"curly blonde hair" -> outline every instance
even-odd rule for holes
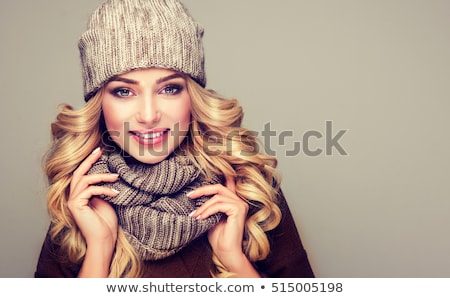
[[[249,130],[241,127],[243,111],[237,100],[224,98],[213,91],[201,87],[189,77],[185,76],[188,91],[191,98],[191,125],[186,141],[181,146],[193,163],[207,175],[213,173],[234,178],[236,183],[236,194],[251,206],[246,220],[243,243],[243,251],[251,262],[265,259],[270,251],[270,244],[265,232],[275,228],[281,220],[281,212],[277,204],[277,197],[279,190],[280,178],[276,170],[277,162],[276,158],[259,152],[260,144],[256,136]],[[101,105],[103,89],[100,89],[83,107],[77,110],[66,104],[62,105],[55,121],[51,124],[52,143],[44,158],[44,169],[48,179],[49,188],[47,199],[47,207],[51,223],[50,235],[71,262],[76,263],[82,262],[86,251],[86,243],[68,209],[67,204],[72,173],[87,156],[97,147],[108,143],[108,134],[104,124]],[[110,268],[109,277],[138,277],[142,274],[141,262],[119,226],[117,242]],[[214,268],[210,271],[213,277],[234,277],[233,272],[228,272],[213,253]]]

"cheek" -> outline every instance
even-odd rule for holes
[[[189,100],[184,100],[182,101],[176,103],[178,104],[166,108],[165,111],[166,120],[168,121],[163,121],[172,127],[173,132],[172,132],[176,139],[180,138],[184,138],[188,133],[190,125],[191,117],[191,108]]]
[[[181,106],[180,107],[180,113],[179,117],[180,121],[180,125],[183,129],[187,130],[189,127],[191,119],[191,105],[190,100],[188,100]]]
[[[180,104],[179,108],[180,114],[180,118],[184,120],[189,119],[190,119],[191,115],[191,100],[189,96],[187,96],[187,98]]]
[[[122,128],[123,119],[120,117],[121,113],[119,113],[119,109],[117,109],[114,105],[108,104],[103,104],[102,107],[103,115],[107,131],[120,131]]]

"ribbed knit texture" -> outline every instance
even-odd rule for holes
[[[203,27],[192,18],[185,7],[179,1],[173,0],[106,0],[91,15],[86,32],[82,34],[78,44],[81,59],[85,98],[86,102],[102,85],[114,76],[135,69],[156,67],[178,71],[189,75],[201,85],[205,87],[206,81],[204,67],[204,52],[202,43]]]
[[[104,184],[121,192],[116,197],[105,197],[115,208],[118,216],[119,224],[123,229],[128,239],[143,260],[156,260],[164,258],[176,253],[184,247],[191,241],[204,233],[218,223],[222,215],[217,214],[201,221],[187,216],[210,197],[204,197],[197,199],[189,199],[186,194],[198,187],[207,184],[221,183],[220,177],[216,177],[206,180],[197,168],[185,156],[173,155],[159,163],[154,165],[138,163],[128,163],[120,153],[114,152],[107,155],[103,155],[92,167],[88,174],[101,173],[119,173],[119,179],[113,183]]]

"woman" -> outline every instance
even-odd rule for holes
[[[223,98],[206,87],[202,39],[203,29],[189,14],[182,4],[174,0],[107,0],[91,15],[87,30],[79,40],[86,105],[78,111],[65,104],[52,126],[53,143],[46,157],[45,168],[49,183],[48,206],[51,222],[37,266],[35,277],[314,277],[313,273],[288,207],[280,189],[280,180],[276,171],[276,158],[257,152],[258,142],[251,132],[241,127],[243,112],[237,101]]]

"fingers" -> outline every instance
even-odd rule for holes
[[[118,178],[118,174],[102,173],[104,174],[93,174],[87,175],[89,170],[95,162],[99,159],[102,154],[100,148],[97,148],[82,162],[74,172],[72,178],[70,185],[70,195],[68,201],[70,205],[69,208],[74,207],[85,207],[89,204],[89,200],[94,196],[117,196],[118,191],[107,187],[97,186],[96,184],[103,182],[115,182]]]
[[[218,213],[223,213],[227,215],[228,221],[231,218],[235,218],[244,219],[248,211],[248,204],[242,200],[216,195],[214,197],[207,201],[189,215],[196,219],[204,219]]]
[[[83,177],[85,183],[89,185],[93,184],[97,184],[103,182],[115,182],[119,176],[118,174],[114,173],[104,173],[102,174],[93,174],[87,175]]]
[[[76,194],[80,192],[84,189],[92,185],[98,184],[102,182],[114,182],[118,179],[118,175],[116,174],[112,174],[107,173],[103,174],[96,174],[86,175],[81,177],[76,181],[72,180],[71,185],[71,192],[72,194]]]
[[[85,183],[90,184],[96,184],[102,182],[112,182],[116,181],[119,175],[116,173],[100,173],[98,174],[87,174],[80,177],[75,181],[75,179],[71,179],[73,180],[71,181],[76,183],[82,180],[84,180]]]
[[[192,199],[198,198],[202,196],[210,196],[218,194],[222,195],[235,196],[237,197],[235,193],[235,185],[234,178],[226,176],[226,187],[220,184],[207,185],[203,186],[202,186],[187,194],[188,197]]]
[[[90,247],[99,245],[97,243],[112,243],[111,247],[114,247],[117,237],[117,216],[113,207],[107,202],[100,198],[100,196],[116,197],[119,192],[107,186],[97,184],[104,182],[113,182],[118,179],[118,175],[106,173],[98,174],[87,174],[94,163],[98,161],[102,154],[101,150],[97,148],[88,156],[83,160],[74,172],[70,184],[70,194],[67,202],[67,206],[81,233]]]
[[[226,182],[226,187],[232,191],[234,193],[236,192],[235,187],[235,181],[234,177],[229,176],[225,176]]]
[[[70,210],[75,211],[76,209],[80,209],[85,207],[90,204],[90,199],[95,196],[109,196],[113,197],[120,193],[116,190],[108,187],[102,186],[90,186],[75,195],[70,197],[68,201],[68,206]]]
[[[102,153],[98,146],[77,168],[73,173],[73,174],[70,186],[70,191],[72,195],[76,194],[80,192],[84,189],[93,184],[97,184],[103,182],[113,182],[117,180],[119,174],[109,174],[111,173],[86,175],[91,168],[94,163],[99,159]]]
[[[244,218],[248,211],[248,204],[236,195],[235,190],[235,184],[234,179],[230,177],[226,177],[226,186],[220,184],[201,186],[187,195],[191,199],[195,199],[204,196],[212,196],[212,198],[208,200],[189,215],[192,217],[198,219],[203,219],[220,212],[224,213],[229,217],[235,217]]]
[[[100,148],[98,146],[78,167],[74,172],[73,175],[73,179],[76,179],[80,177],[85,175],[96,161],[99,159],[102,153]]]

